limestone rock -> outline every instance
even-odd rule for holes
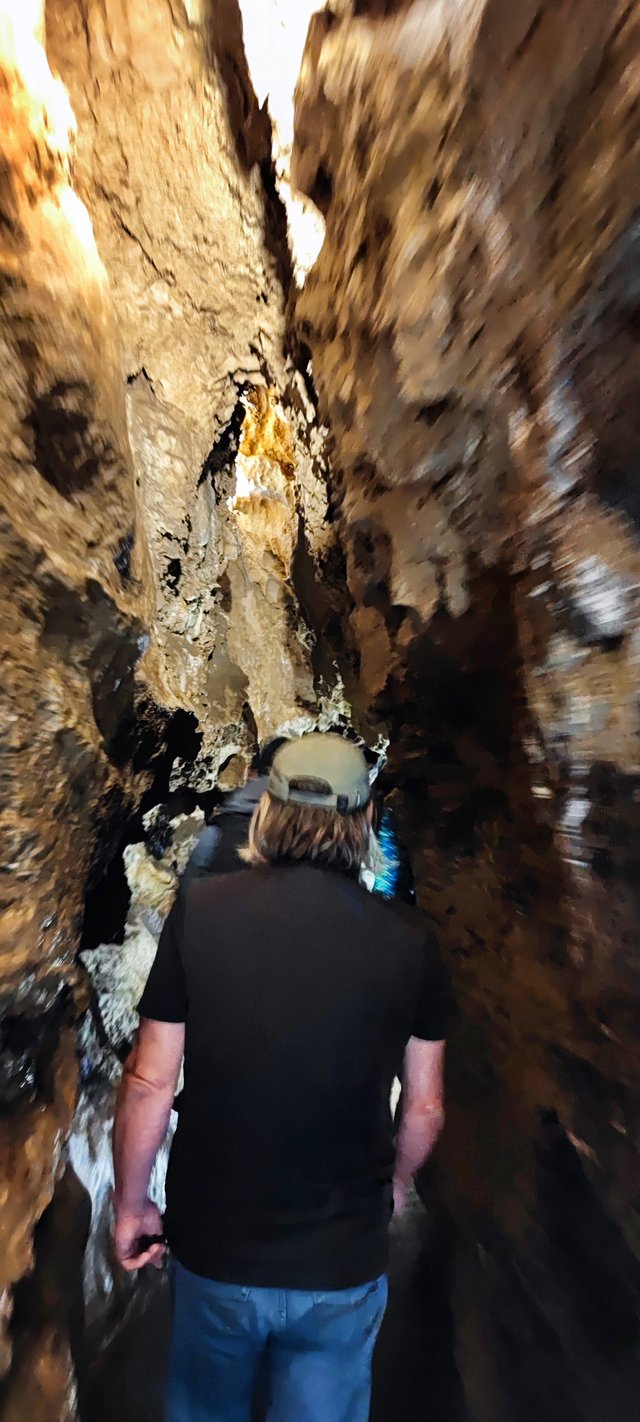
[[[79,125],[74,179],[92,218],[101,255],[109,275],[124,352],[130,433],[141,518],[151,555],[156,624],[146,671],[155,701],[192,710],[204,737],[191,783],[210,787],[228,756],[251,751],[252,719],[262,733],[312,721],[315,693],[308,654],[310,634],[295,605],[293,554],[270,571],[246,557],[248,526],[260,520],[256,503],[242,508],[234,501],[243,476],[235,467],[251,410],[270,389],[295,446],[296,476],[290,468],[286,539],[296,548],[300,531],[310,547],[315,534],[306,524],[307,487],[311,498],[327,462],[317,418],[303,411],[299,377],[286,352],[286,289],[292,273],[285,218],[273,191],[271,130],[253,92],[244,52],[240,12],[233,2],[200,9],[162,0],[129,0],[120,8],[79,0],[70,5],[48,0],[46,49],[68,88]],[[272,668],[280,668],[280,675],[263,704]],[[280,501],[274,499],[267,510],[275,519]]]
[[[632,869],[638,785],[638,519],[635,492],[637,343],[638,243],[634,193],[639,173],[638,15],[632,7],[581,0],[567,12],[550,4],[357,2],[315,17],[298,87],[293,175],[326,217],[326,242],[298,300],[298,319],[343,472],[338,515],[354,604],[349,629],[361,656],[362,689],[390,727],[390,776],[402,785],[405,828],[416,855],[423,903],[437,919],[459,998],[460,1016],[451,1046],[449,1126],[441,1156],[442,1192],[460,1233],[454,1268],[458,1356],[473,1416],[490,1422],[539,1415],[593,1422],[634,1412],[639,1271],[637,1118],[640,1082],[631,1024],[638,1010],[637,900]]]
[[[113,284],[127,376],[144,370],[160,402],[182,413],[192,436],[200,439],[200,464],[233,414],[239,384],[260,381],[264,364],[280,379],[283,373],[282,328],[284,297],[275,258],[264,244],[265,194],[258,162],[268,155],[268,129],[240,93],[246,64],[234,30],[233,6],[200,7],[172,6],[165,0],[127,0],[117,8],[83,0],[64,5],[55,0],[47,8],[47,49],[50,61],[66,83],[78,124],[77,184],[93,218],[98,246]],[[238,69],[236,101],[247,109],[246,129],[234,130],[224,87],[231,84],[234,63]]]
[[[115,322],[105,270],[98,255],[88,214],[70,185],[73,117],[60,82],[53,79],[28,14],[3,18],[0,26],[2,183],[0,254],[0,332],[3,372],[0,406],[3,475],[0,544],[5,595],[1,619],[4,662],[1,747],[3,815],[2,860],[5,871],[0,963],[0,1077],[3,1088],[1,1215],[2,1297],[33,1264],[32,1229],[52,1198],[75,1105],[77,1072],[73,1020],[83,1003],[74,958],[85,880],[94,855],[96,821],[126,804],[135,791],[129,767],[120,766],[115,748],[118,729],[133,699],[135,669],[145,647],[145,553],[135,538],[135,498]],[[59,1375],[66,1395],[69,1370],[51,1354],[51,1416],[60,1415]],[[47,1390],[45,1355],[34,1386]]]
[[[33,1229],[54,1196],[77,1098],[77,1046],[86,1083],[73,1135],[75,1158],[92,1161],[91,1137],[108,1132],[117,1059],[86,1008],[100,1000],[120,1046],[133,1021],[133,979],[152,954],[161,915],[143,911],[123,954],[108,956],[93,923],[89,937],[100,958],[100,988],[91,986],[77,957],[85,898],[116,863],[134,816],[167,795],[211,793],[220,769],[233,758],[246,765],[257,731],[331,717],[342,704],[341,682],[330,658],[312,668],[314,638],[294,589],[301,559],[310,583],[332,550],[324,521],[324,438],[287,348],[285,307],[291,266],[282,211],[274,191],[269,126],[252,93],[232,4],[209,10],[136,0],[118,6],[51,1],[20,6],[0,2],[0,420],[2,471],[0,554],[4,582],[1,774],[5,887],[0,928],[0,1080],[4,1141],[0,1190],[2,1366],[12,1366],[6,1406],[55,1421],[75,1409],[65,1329],[30,1334],[20,1309],[11,1315],[12,1288],[33,1262]],[[259,500],[236,517],[237,463],[244,424],[262,399],[278,414],[288,458],[270,451],[274,520]],[[280,672],[266,711],[250,699],[263,696],[269,659]],[[104,1176],[96,1164],[96,1221],[106,1224]],[[160,894],[165,912],[175,885],[176,860]],[[91,1238],[88,1258],[104,1247]]]
[[[367,716],[391,739],[387,772],[414,856],[423,902],[436,918],[460,1003],[450,1048],[449,1117],[436,1188],[453,1228],[451,1283],[460,1371],[477,1422],[602,1422],[635,1415],[639,1277],[636,885],[639,614],[637,328],[639,286],[637,11],[621,3],[479,0],[336,0],[313,17],[298,86],[296,151],[290,155],[290,92],[268,63],[257,26],[285,23],[283,1],[48,0],[46,12],[0,4],[0,419],[4,676],[0,767],[7,883],[0,934],[0,1102],[2,1109],[0,1348],[6,1417],[70,1422],[78,1408],[71,1336],[84,1300],[90,1344],[110,1338],[131,1305],[132,1284],[115,1276],[109,1242],[113,1094],[143,978],[196,831],[219,786],[237,783],[258,736]],[[296,221],[313,203],[324,242],[290,321],[294,282],[307,274]],[[86,892],[85,952],[76,962]],[[309,8],[300,1],[296,44]]]

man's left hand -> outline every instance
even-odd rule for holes
[[[148,1198],[138,1212],[127,1211],[116,1205],[114,1237],[116,1255],[119,1262],[126,1271],[133,1271],[139,1269],[150,1263],[157,1268],[161,1268],[166,1251],[166,1245],[156,1243],[145,1249],[140,1247],[140,1241],[145,1236],[156,1236],[163,1235],[164,1229],[162,1217],[158,1207]]]

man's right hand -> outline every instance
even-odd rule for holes
[[[139,1269],[150,1263],[161,1269],[166,1250],[165,1244],[155,1243],[146,1248],[141,1248],[141,1240],[145,1237],[163,1235],[164,1230],[162,1218],[158,1207],[148,1198],[138,1212],[126,1211],[116,1204],[114,1233],[115,1251],[119,1262],[126,1271],[133,1271]]]

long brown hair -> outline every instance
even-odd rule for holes
[[[329,809],[300,804],[281,802],[265,792],[259,801],[251,821],[247,846],[240,851],[242,858],[251,865],[297,863],[306,861],[320,867],[335,868],[357,879],[363,868],[374,867],[377,845],[370,823],[366,808],[344,813]]]

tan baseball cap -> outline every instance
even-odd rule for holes
[[[327,733],[323,734],[310,733],[301,737],[287,741],[276,753],[269,776],[268,791],[278,801],[333,809],[345,813],[365,806],[370,798],[370,786],[367,765],[362,751],[352,742],[336,734]]]

